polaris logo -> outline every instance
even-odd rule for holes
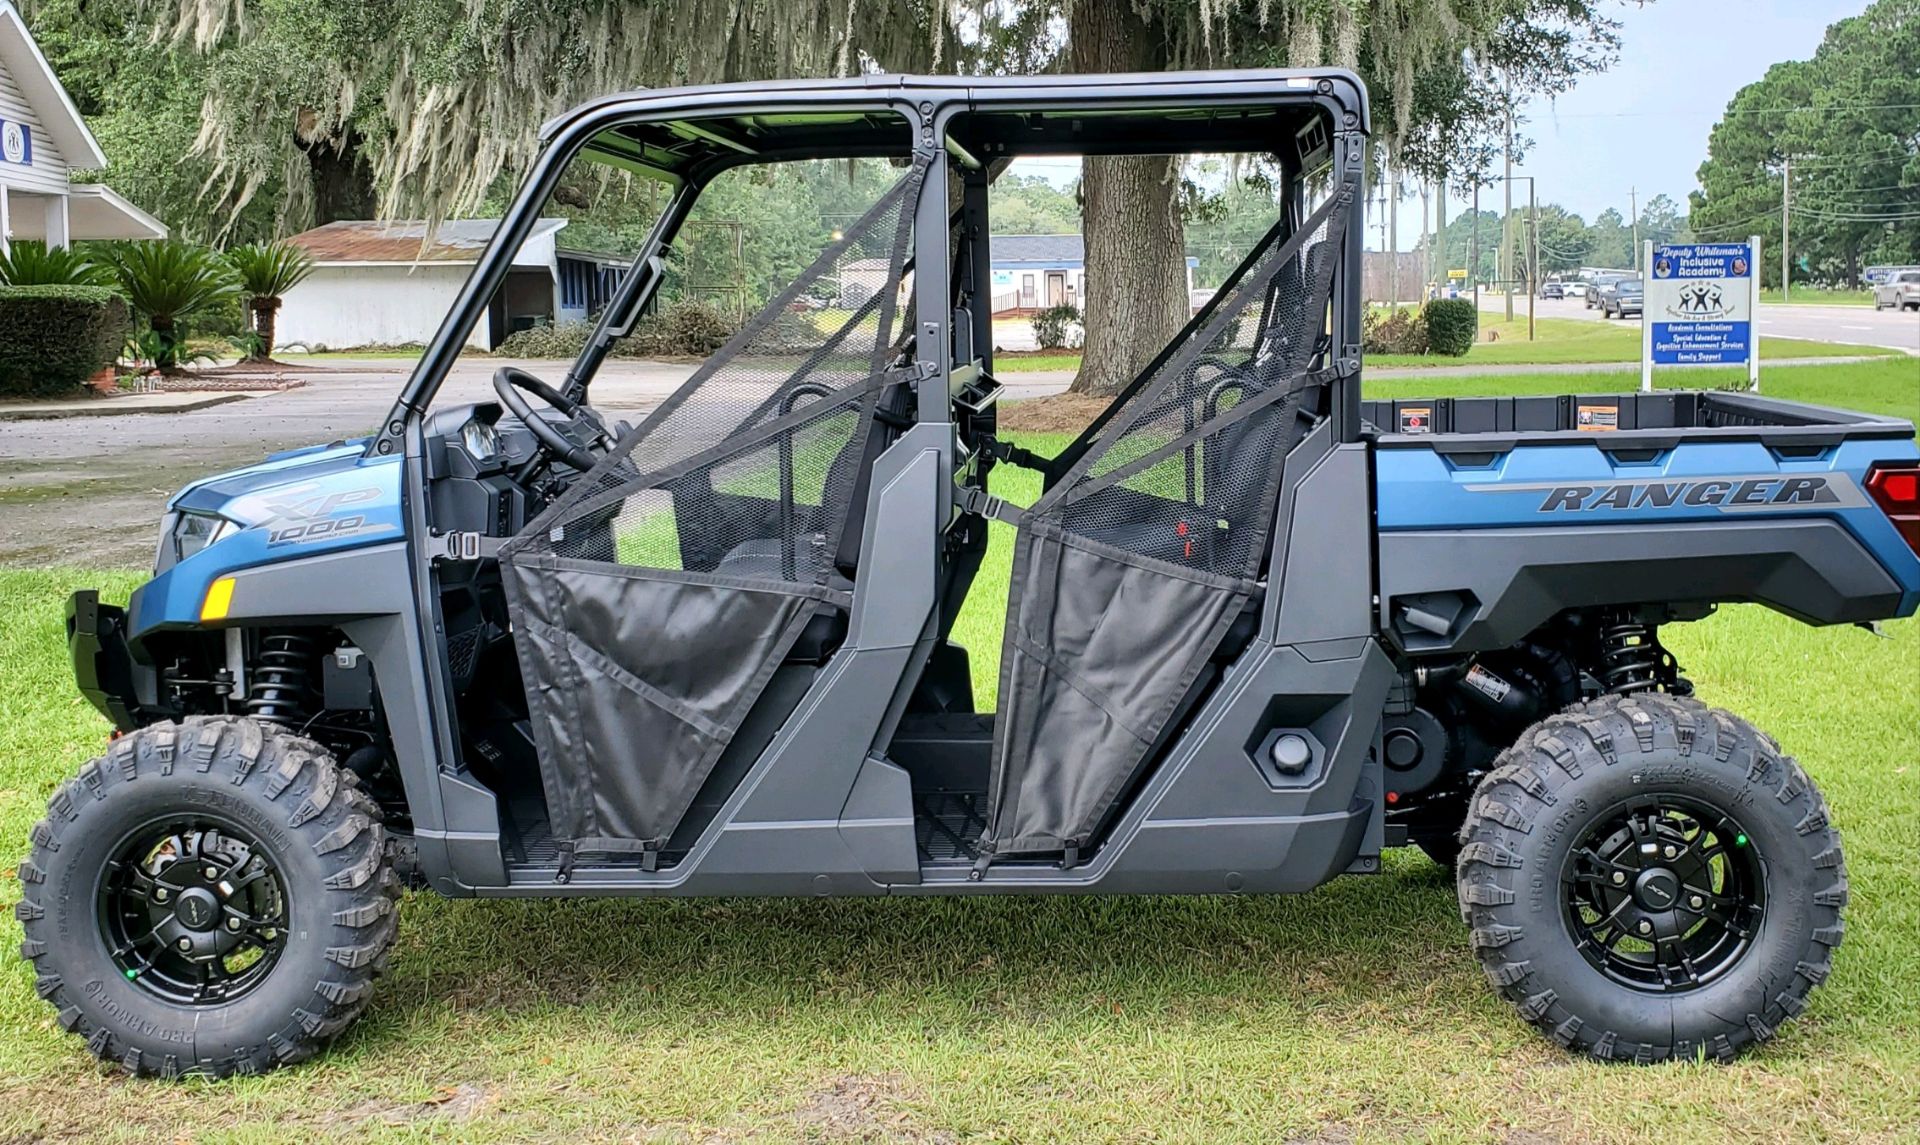
[[[1548,491],[1540,506],[1540,512],[1577,512],[1610,509],[1667,508],[1675,506],[1757,507],[1791,505],[1838,504],[1840,499],[1824,476],[1787,477],[1658,482],[1620,482],[1557,486]]]
[[[1535,512],[1554,516],[1631,511],[1697,512],[1703,509],[1734,513],[1862,507],[1867,503],[1859,488],[1845,473],[1786,475],[1775,473],[1664,480],[1595,480],[1584,482],[1477,484],[1464,487],[1471,492],[1529,494],[1538,498]]]

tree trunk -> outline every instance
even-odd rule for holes
[[[371,169],[362,155],[359,136],[356,132],[337,151],[331,140],[303,145],[309,161],[314,199],[314,226],[337,221],[370,219],[375,217],[377,201]]]
[[[277,313],[282,301],[277,297],[255,297],[250,303],[253,313],[254,331],[259,340],[258,360],[265,361],[271,359],[276,337]]]
[[[1130,382],[1181,328],[1190,315],[1184,255],[1184,230],[1179,208],[1179,158],[1156,156],[1103,156],[1084,159],[1082,188],[1086,278],[1084,295],[1085,341],[1081,368],[1070,388],[1073,392],[1110,397]],[[1070,61],[1074,72],[1157,71],[1166,67],[1165,30],[1151,26],[1124,0],[1080,0],[1072,5],[1069,21]]]
[[[165,375],[178,373],[176,330],[175,322],[171,315],[154,314],[149,318],[149,325],[155,335],[154,362],[155,372]]]

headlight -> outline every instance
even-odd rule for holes
[[[500,452],[500,439],[494,426],[476,418],[471,418],[460,428],[460,437],[463,448],[474,461],[484,461]]]
[[[233,522],[220,517],[196,513],[181,512],[176,520],[172,536],[175,559],[182,560],[195,554],[228,535],[238,530],[238,526]]]

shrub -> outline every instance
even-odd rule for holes
[[[49,248],[42,242],[35,240],[20,240],[13,243],[10,251],[0,249],[0,285],[29,286],[54,285],[111,286],[114,281],[113,272],[71,248]]]
[[[1477,314],[1473,302],[1467,299],[1437,299],[1427,303],[1423,311],[1429,344],[1433,353],[1448,356],[1465,356],[1469,351],[1477,338]]]
[[[240,296],[236,276],[225,260],[208,248],[176,239],[120,243],[114,251],[114,267],[124,294],[134,311],[144,318],[156,337],[154,366],[163,373],[173,372],[178,364],[178,348],[185,340],[184,320],[233,303]]]
[[[494,354],[501,357],[528,359],[569,359],[577,357],[584,347],[594,324],[583,321],[571,321],[555,324],[541,325],[512,333],[493,349]]]
[[[246,355],[250,361],[270,359],[275,344],[277,315],[284,295],[310,275],[314,268],[314,261],[304,248],[283,241],[237,247],[227,252],[226,259],[234,271],[251,315],[252,350]]]
[[[1429,328],[1423,314],[1404,308],[1396,308],[1389,311],[1370,309],[1366,311],[1363,320],[1363,353],[1416,355],[1428,353],[1430,337]]]
[[[103,368],[112,364],[130,328],[126,303],[113,290],[94,286],[49,285],[45,286],[0,286],[0,394],[42,396],[76,388]]]
[[[624,358],[665,357],[707,357],[720,348],[738,330],[738,323],[725,313],[703,302],[682,300],[638,321],[632,334],[614,344],[609,356]],[[584,321],[571,321],[520,330],[502,341],[493,351],[496,356],[529,359],[573,359],[582,352],[596,324]],[[823,338],[803,313],[777,318],[773,333],[775,338],[785,329],[800,345],[816,346]],[[783,325],[790,317],[801,326]]]
[[[1037,312],[1031,319],[1037,346],[1042,349],[1067,349],[1079,347],[1084,337],[1083,315],[1078,308],[1070,304],[1059,304]]]
[[[638,323],[632,339],[634,352],[644,355],[706,357],[718,350],[738,331],[740,324],[730,315],[706,303],[693,300],[685,300],[671,304]],[[790,335],[799,341],[811,345],[823,339],[809,323],[804,338],[798,328],[791,328]],[[806,315],[792,314],[792,318],[806,323]]]

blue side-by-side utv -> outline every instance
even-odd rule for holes
[[[75,593],[68,629],[80,689],[118,729],[107,751],[56,792],[21,867],[23,951],[61,1025],[129,1073],[228,1075],[306,1059],[363,1012],[394,937],[403,883],[458,896],[1272,893],[1379,870],[1385,848],[1411,844],[1453,867],[1473,955],[1522,1017],[1568,1049],[1605,1059],[1732,1058],[1801,1013],[1841,940],[1847,873],[1821,795],[1780,744],[1697,698],[1659,632],[1737,600],[1828,626],[1910,615],[1920,603],[1920,457],[1911,423],[1723,391],[1371,401],[1361,397],[1361,245],[1368,101],[1351,73],[1317,70],[975,79],[891,76],[625,93],[555,119],[522,190],[390,412],[369,437],[301,450],[191,485],[169,501],[152,576],[123,608]],[[1091,426],[1051,456],[997,435],[989,182],[1014,156],[1251,154],[1279,187],[1277,218],[1206,304]],[[802,159],[886,160],[890,184],[689,380],[631,427],[595,410],[595,374],[673,273],[675,240],[704,189],[730,170]],[[500,369],[489,402],[435,397],[555,189],[583,164],[663,185],[663,208],[564,378]],[[950,631],[988,548],[989,526],[1013,552],[995,712],[975,711],[975,672]],[[997,470],[1035,470],[1038,499],[1018,508],[996,493]]]

